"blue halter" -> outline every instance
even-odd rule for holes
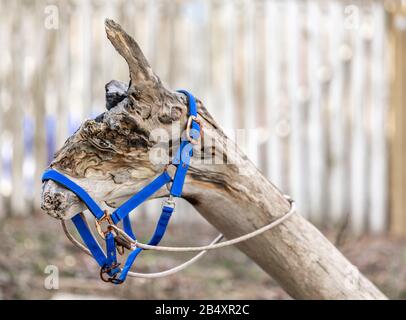
[[[162,207],[162,211],[153,235],[148,244],[157,246],[163,237],[172,214],[174,210],[174,204],[173,197],[181,197],[184,182],[193,152],[193,146],[199,138],[201,129],[197,119],[197,112],[196,101],[192,94],[184,90],[177,90],[187,96],[189,113],[186,135],[186,139],[182,140],[173,160],[171,164],[175,166],[176,170],[173,179],[166,170],[158,176],[109,215],[104,211],[100,207],[90,196],[86,191],[74,182],[64,175],[57,171],[52,169],[45,171],[42,177],[42,181],[53,180],[74,193],[81,199],[96,219],[99,233],[103,234],[106,242],[106,254],[102,249],[94,237],[87,224],[82,213],[76,214],[72,219],[83,241],[101,268],[100,273],[102,280],[116,284],[124,282],[136,258],[142,250],[141,248],[134,249],[129,255],[122,270],[117,261],[117,248],[118,242],[113,229],[108,227],[106,231],[101,231],[101,223],[106,221],[110,224],[116,224],[123,220],[123,224],[124,232],[134,240],[137,240],[130,223],[129,213],[169,182],[173,182],[169,192],[169,197],[164,203]]]

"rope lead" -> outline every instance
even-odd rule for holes
[[[132,244],[131,249],[133,251],[139,248],[146,250],[164,251],[171,252],[193,252],[200,251],[199,253],[182,264],[167,270],[155,273],[142,273],[128,272],[128,276],[139,278],[151,279],[152,278],[162,278],[176,273],[185,269],[201,258],[207,251],[221,248],[237,244],[250,239],[276,227],[286,220],[296,212],[296,204],[289,196],[285,195],[283,196],[290,202],[290,210],[280,217],[274,220],[270,223],[254,231],[230,240],[222,242],[220,242],[224,236],[220,234],[208,245],[204,246],[190,247],[170,247],[149,245],[133,240],[121,229],[114,225],[110,225],[117,233],[125,237],[127,241],[131,241]],[[92,256],[89,250],[71,235],[67,228],[64,220],[61,220],[63,230],[70,241],[81,250],[87,254]]]

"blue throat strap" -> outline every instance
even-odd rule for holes
[[[114,223],[116,224],[129,214],[133,210],[145,201],[162,187],[166,184],[171,181],[170,175],[165,171],[147,185],[118,208],[110,215]]]
[[[133,240],[136,240],[136,236],[132,230],[129,213],[169,182],[172,181],[172,185],[170,191],[170,195],[174,197],[181,197],[185,179],[193,152],[193,144],[189,141],[196,140],[200,137],[201,128],[199,124],[196,120],[197,113],[196,100],[190,93],[184,90],[178,90],[178,92],[186,94],[188,103],[188,115],[191,120],[189,133],[190,137],[183,138],[172,162],[176,169],[175,174],[173,178],[165,171],[148,184],[114,211],[109,217],[114,225],[123,220],[123,226],[125,233],[129,235]],[[101,276],[104,281],[103,274],[107,273],[110,278],[106,280],[116,284],[122,283],[126,278],[136,258],[143,249],[137,248],[130,253],[122,270],[119,267],[117,260],[116,245],[114,235],[110,230],[105,233],[106,249],[106,255],[94,237],[86,222],[82,213],[74,215],[72,220],[80,235],[83,241],[90,251],[92,255],[101,268]],[[44,172],[42,177],[42,181],[52,180],[60,184],[77,195],[83,202],[98,221],[105,219],[105,213],[84,189],[64,175],[55,170],[51,169]],[[163,205],[161,214],[152,237],[149,242],[150,245],[158,245],[163,237],[174,209],[173,206]]]
[[[160,242],[163,237],[165,232],[174,208],[171,207],[163,206],[163,210],[159,219],[154,233],[148,244],[152,245],[156,245]],[[144,249],[137,248],[132,252],[131,252],[119,277],[118,278],[120,282],[123,282],[126,278],[135,260],[139,254]]]

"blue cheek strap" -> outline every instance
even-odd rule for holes
[[[153,245],[158,245],[165,233],[171,216],[174,210],[174,197],[181,197],[185,179],[193,152],[193,146],[197,144],[201,131],[201,125],[197,118],[196,100],[190,93],[184,90],[177,91],[185,94],[188,102],[188,120],[185,139],[181,141],[180,146],[171,162],[176,168],[173,180],[166,170],[149,183],[109,215],[98,205],[84,189],[66,176],[53,169],[45,171],[42,177],[42,181],[52,180],[76,194],[94,216],[96,220],[97,231],[105,241],[105,253],[95,238],[82,212],[77,214],[72,218],[73,223],[77,229],[84,243],[100,267],[100,276],[103,281],[119,284],[124,282],[137,257],[143,249],[127,246],[131,251],[122,269],[117,260],[117,251],[122,254],[124,247],[115,228],[111,227],[122,221],[125,234],[135,241],[136,236],[132,229],[129,214],[133,210],[168,183],[172,182],[168,199],[164,201],[160,217],[154,232],[148,244]],[[104,232],[101,226],[106,221],[108,225]]]

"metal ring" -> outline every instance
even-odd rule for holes
[[[117,284],[122,283],[122,281],[120,282],[112,282],[116,280],[119,280],[115,277],[119,274],[117,273],[110,277],[110,275],[108,278],[104,276],[106,274],[112,270],[119,267],[120,265],[120,263],[116,263],[110,267],[102,266],[100,269],[100,276],[101,280],[105,282],[109,282]]]
[[[104,214],[101,218],[97,220],[96,218],[95,222],[95,226],[98,233],[102,239],[105,239],[106,234],[110,231],[109,229],[112,224],[113,226],[113,222],[110,215],[108,214],[107,210],[104,210]],[[108,225],[108,229],[105,231],[102,230],[101,223],[105,221],[107,221]]]

